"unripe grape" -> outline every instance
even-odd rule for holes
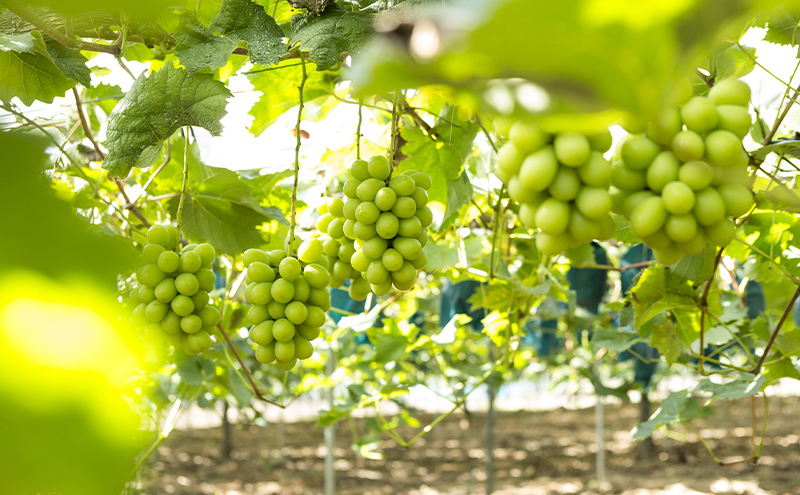
[[[406,283],[411,282],[415,279],[416,275],[416,270],[410,261],[404,261],[400,269],[392,272],[391,276],[393,281],[402,283]]]
[[[207,291],[200,290],[192,296],[191,295],[191,299],[194,304],[196,310],[202,309],[207,306],[210,298]]]
[[[399,197],[390,212],[394,213],[399,219],[409,218],[413,216],[416,212],[416,203],[412,198],[408,197]]]
[[[350,240],[354,240],[358,238],[355,231],[355,226],[358,222],[349,219],[345,220],[343,230],[345,237]],[[341,241],[346,242],[342,239],[338,239]]]
[[[309,294],[308,301],[307,299],[308,304],[321,307],[325,306],[326,304],[330,304],[330,295],[327,290],[323,289],[311,288]]]
[[[314,351],[313,347],[308,340],[296,334],[293,340],[295,347],[295,357],[298,359],[307,359],[312,356]]]
[[[388,178],[391,172],[391,166],[387,158],[383,156],[377,155],[370,158],[368,164],[368,170],[370,175],[376,179],[385,180]]]
[[[200,269],[202,265],[202,260],[199,254],[198,254],[193,251],[188,251],[183,253],[180,257],[180,271],[184,273],[193,273]]]
[[[706,227],[706,235],[709,240],[717,246],[725,246],[733,240],[735,236],[735,225],[733,221],[727,218],[725,218],[716,224]]]
[[[621,158],[627,167],[634,170],[644,170],[649,166],[661,150],[658,145],[646,137],[641,136],[639,137],[633,137],[625,141],[622,147],[622,154]]]
[[[308,238],[302,242],[298,249],[298,256],[300,260],[306,263],[311,263],[316,261],[323,255],[323,245],[317,238]]]
[[[351,266],[360,272],[365,272],[369,265],[370,260],[365,256],[363,250],[360,249],[355,252],[351,258]]]
[[[338,259],[346,263],[350,263],[352,256],[356,251],[352,242],[347,244],[342,244],[338,250],[337,255]]]
[[[210,244],[206,243],[202,243],[195,246],[194,252],[200,256],[201,260],[202,266],[210,265],[213,261],[216,255],[214,248]]]
[[[676,243],[688,242],[695,237],[697,230],[697,223],[693,215],[689,214],[683,215],[671,215],[666,222],[664,230],[669,238]]]
[[[674,181],[667,184],[661,191],[664,205],[668,212],[678,215],[684,214],[690,212],[694,208],[695,200],[695,194],[689,186],[682,182],[678,181]]]
[[[553,234],[559,234],[565,231],[569,222],[570,213],[568,204],[553,198],[548,198],[540,205],[536,213],[535,219],[537,227],[544,233]]]
[[[695,96],[680,109],[681,118],[684,123],[689,129],[699,133],[705,133],[710,131],[715,128],[719,120],[719,116],[717,113],[716,108],[713,102],[707,98],[702,96]]]
[[[304,324],[313,328],[318,328],[322,326],[325,322],[326,316],[324,311],[320,308],[316,306],[307,306],[308,314]],[[366,280],[362,278],[356,279],[357,280]]]
[[[259,305],[253,305],[248,309],[247,313],[247,317],[249,321],[253,324],[258,324],[266,320],[270,317],[267,306]]]
[[[216,276],[212,270],[207,268],[201,268],[193,275],[198,279],[199,288],[205,291],[210,292],[214,290],[215,286]]]
[[[351,265],[337,259],[331,272],[333,278],[344,281],[344,280],[348,279],[351,272]]]
[[[371,178],[362,182],[357,189],[357,196],[359,200],[373,202],[379,190],[383,188],[385,185],[384,181],[373,178]]]
[[[737,164],[740,160],[740,156],[742,152],[742,144],[740,138],[731,132],[724,130],[719,130],[709,133],[706,137],[705,142],[706,154],[710,162],[715,165],[722,167],[726,167]]]
[[[612,185],[622,191],[629,192],[634,192],[644,189],[646,185],[646,171],[634,170],[627,167],[622,161],[612,164],[612,172],[611,181]]]
[[[161,246],[167,249],[171,249],[174,245],[171,241],[171,237],[168,229],[162,225],[153,225],[148,229],[147,238],[149,243]]]
[[[171,278],[166,278],[155,287],[154,294],[155,299],[166,304],[170,303],[178,293],[175,284],[175,280]],[[143,301],[147,303],[151,301]]]
[[[553,181],[547,190],[553,198],[563,201],[570,201],[576,197],[581,187],[581,183],[576,170],[572,168],[561,166],[559,169]]]
[[[358,159],[353,162],[350,168],[350,173],[355,179],[363,181],[371,178],[368,162],[364,160]]]
[[[270,261],[268,255],[264,251],[257,249],[247,249],[242,256],[242,260],[245,267],[249,267],[251,263],[257,261],[269,265]]]
[[[411,217],[400,220],[399,224],[398,235],[404,237],[415,237],[422,232],[422,224],[419,218],[413,216]]]
[[[153,264],[149,264],[141,268],[140,276],[138,278],[139,283],[145,286],[153,288],[159,284],[167,275],[159,269],[157,265]]]
[[[286,317],[290,322],[296,325],[303,323],[306,319],[308,315],[308,311],[305,304],[299,301],[293,301],[288,304],[285,311]]]
[[[332,218],[328,225],[327,232],[332,238],[337,239],[344,237],[344,223],[341,219],[337,218]]]
[[[160,270],[166,273],[172,273],[176,272],[179,268],[180,264],[180,258],[178,254],[173,251],[164,251],[158,256],[157,265]]]
[[[165,248],[159,245],[153,244],[147,244],[143,249],[142,254],[140,258],[142,262],[141,266],[148,264],[157,264],[159,257],[162,253],[166,252]]]
[[[308,300],[311,288],[310,284],[306,280],[304,276],[299,276],[293,283],[295,290],[292,300],[297,301],[304,302]]]
[[[538,232],[536,238],[536,246],[538,250],[547,255],[555,255],[560,253],[568,247],[570,241],[569,236],[562,234],[552,235],[542,232]]]
[[[680,181],[686,184],[695,191],[699,191],[709,186],[714,176],[712,168],[706,163],[701,161],[691,161],[686,163],[685,163],[680,167],[678,176]]]
[[[738,138],[742,139],[749,133],[751,125],[751,117],[746,107],[731,105],[721,105],[716,108],[720,118],[718,128],[729,131],[735,134]]]
[[[678,176],[680,163],[672,152],[664,151],[657,155],[646,172],[646,178],[647,186],[654,192],[660,193],[668,183],[678,180]]]
[[[296,366],[297,362],[297,358],[293,358],[289,360],[277,360],[276,364],[281,370],[288,371],[292,369]]]
[[[388,244],[386,240],[380,237],[375,237],[366,241],[365,241],[361,249],[364,255],[371,261],[380,259],[384,252],[387,248]]]
[[[329,284],[330,278],[329,274],[325,268],[315,264],[310,264],[304,268],[304,277],[311,287],[324,288]]]
[[[390,212],[384,212],[379,217],[376,223],[376,233],[382,238],[387,239],[391,239],[395,237],[399,231],[400,221],[394,213]]]
[[[380,297],[389,293],[392,289],[393,285],[391,277],[387,277],[385,281],[381,284],[370,284],[371,292],[375,295]]]
[[[202,329],[203,325],[201,318],[198,315],[192,314],[186,316],[181,319],[181,328],[185,333],[189,334],[193,334],[198,332]]]
[[[377,192],[374,204],[380,211],[389,211],[394,205],[396,201],[397,197],[396,192],[392,189],[388,187],[384,187]]]
[[[263,364],[270,364],[276,361],[275,350],[275,344],[274,342],[267,345],[259,345],[256,349],[255,356],[258,361]]]
[[[411,177],[414,181],[417,186],[421,187],[427,191],[432,187],[432,178],[427,173],[421,172],[417,172],[412,174],[411,173]]]
[[[282,260],[279,265],[279,272],[281,277],[289,281],[293,281],[299,277],[301,273],[301,267],[300,263],[296,258],[292,257],[287,257]]]
[[[327,256],[337,256],[340,245],[336,240],[328,238],[323,243],[323,253]]]
[[[295,346],[293,341],[290,339],[287,341],[277,341],[275,344],[275,354],[279,362],[282,361],[290,361],[294,358],[295,350]],[[276,324],[277,327],[277,321]]]
[[[555,154],[559,162],[565,165],[573,167],[577,167],[585,163],[590,158],[591,148],[586,137],[580,134],[572,132],[567,132],[557,136],[554,141],[554,148]]]
[[[279,249],[269,251],[270,265],[274,267],[278,267],[280,263],[287,255],[286,251]]]
[[[287,304],[277,302],[274,300],[267,304],[267,310],[269,317],[275,320],[283,318],[286,316],[285,312]]]
[[[428,200],[428,196],[427,191],[419,187],[416,187],[410,197],[415,201],[415,205],[417,209],[423,208],[427,204]]]
[[[177,295],[172,301],[170,305],[173,311],[178,315],[182,317],[188,316],[190,314],[194,311],[195,307],[192,299],[187,296],[183,295]]]
[[[389,182],[388,187],[396,193],[396,197],[411,196],[417,188],[417,186],[411,177],[404,175],[399,175],[392,178]],[[427,194],[423,188],[419,188],[425,196],[427,202]]]
[[[174,312],[170,309],[163,318],[160,323],[163,330],[169,334],[178,334],[181,330],[181,317]]]
[[[145,303],[149,303],[157,299],[155,288],[143,285],[138,288],[137,294],[140,301]],[[157,288],[163,281],[162,282],[155,286]],[[170,279],[164,279],[167,280],[172,280]]]
[[[591,186],[607,188],[611,182],[611,165],[603,156],[600,152],[593,151],[588,162],[577,169],[578,176],[584,184]]]
[[[284,279],[278,279],[272,284],[271,293],[273,300],[279,303],[285,304],[291,301],[294,295],[294,286],[291,281]],[[305,269],[308,270],[308,265]]]
[[[630,216],[631,226],[634,233],[640,237],[645,237],[653,234],[663,227],[667,219],[667,211],[664,206],[662,199],[656,196],[646,199],[634,208]]]
[[[700,225],[707,226],[713,225],[721,221],[725,216],[725,205],[723,200],[719,193],[714,188],[707,188],[696,193],[696,200],[693,212],[695,217]]]
[[[201,332],[200,333],[196,333],[187,337],[187,341],[189,346],[197,353],[204,352],[210,349],[212,342],[210,337],[207,333]]]
[[[257,261],[251,263],[247,270],[247,274],[253,281],[258,283],[275,281],[275,272],[270,266],[262,262]]]
[[[552,147],[546,147],[526,157],[523,162],[519,171],[519,179],[526,188],[535,192],[543,191],[548,188],[555,178],[559,168],[555,154]]]
[[[754,201],[752,193],[744,186],[737,184],[724,184],[716,188],[724,203],[727,216],[736,217],[740,216],[746,213],[752,208]]]
[[[583,187],[575,200],[575,204],[583,215],[591,219],[597,219],[606,216],[610,210],[612,205],[611,197],[606,189],[591,187]]]
[[[388,276],[389,272],[383,265],[382,260],[377,260],[375,261],[371,261],[365,274],[367,280],[372,284],[378,285],[384,282]]]
[[[342,217],[343,215],[344,201],[339,198],[333,198],[329,200],[327,205],[328,213],[335,217]]]
[[[381,214],[381,211],[374,202],[365,201],[358,205],[356,212],[356,219],[360,222],[366,225],[374,224],[378,219]]]
[[[216,308],[212,306],[208,306],[200,310],[197,314],[201,318],[202,322],[202,326],[206,328],[210,327],[214,327],[219,324],[221,320],[221,316],[220,312]]]
[[[154,300],[147,304],[145,311],[145,315],[149,321],[154,322],[159,322],[163,320],[167,313],[169,309],[169,305],[163,303],[159,301]]]
[[[427,232],[423,231],[420,235],[416,237],[416,239],[419,243],[421,248],[425,246],[427,244],[428,240],[428,236]],[[410,259],[408,258],[406,257],[406,259]]]
[[[330,224],[334,218],[331,214],[326,213],[317,218],[315,223],[315,227],[321,232],[330,234],[329,230]]]
[[[427,261],[427,255],[423,250],[418,257],[410,261],[416,270],[420,270],[426,267]]]
[[[365,299],[367,295],[371,293],[371,288],[369,283],[365,278],[359,277],[352,281],[348,291],[349,296],[353,299],[357,301],[361,301]]]
[[[365,224],[360,222],[356,222],[353,229],[355,239],[365,241],[374,237],[377,236],[377,224]]]
[[[191,296],[196,293],[199,289],[199,283],[197,279],[194,274],[190,273],[182,273],[176,277],[175,282],[175,286],[178,292],[186,296]]]
[[[748,85],[742,81],[737,79],[727,79],[716,82],[709,91],[707,98],[717,105],[736,105],[747,108],[750,98],[750,89]]]
[[[409,290],[413,287],[414,283],[414,279],[411,280],[407,282],[401,282],[396,280],[392,280],[392,284],[396,290],[401,291],[405,291]]]
[[[360,199],[354,198],[349,198],[345,203],[343,210],[343,214],[345,218],[350,220],[355,221],[356,219],[355,213],[357,208],[361,203]]]
[[[395,271],[399,269],[402,265],[404,260],[402,255],[395,249],[389,248],[384,252],[382,256],[381,261],[386,269],[390,271]]]

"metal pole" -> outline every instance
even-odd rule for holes
[[[604,439],[604,408],[601,396],[598,396],[595,408],[596,428],[596,443],[597,447],[596,460],[596,477],[599,482],[605,481],[606,477]]]
[[[335,495],[335,489],[334,454],[335,438],[335,434],[334,425],[326,426],[324,432],[324,437],[326,448],[326,452],[324,472],[324,495]],[[329,378],[334,373],[335,367],[335,358],[333,348],[330,348],[326,365],[326,374]],[[333,389],[331,386],[325,393],[327,402],[330,409],[333,409]]]

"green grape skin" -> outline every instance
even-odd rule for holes
[[[511,125],[508,134],[509,140],[523,153],[529,153],[538,149],[546,145],[549,139],[548,134],[541,129],[538,125],[521,121],[518,121]]]
[[[418,209],[415,215],[420,221],[423,228],[430,226],[433,220],[433,214],[429,207],[425,206],[424,208]]]
[[[695,237],[698,228],[696,220],[692,214],[686,214],[682,215],[671,215],[668,219],[665,225],[664,230],[671,241],[678,243],[688,242]]]
[[[188,336],[186,340],[191,349],[198,353],[204,352],[210,349],[212,342],[210,337],[207,333],[201,332]]]
[[[309,296],[307,300],[308,304],[321,307],[327,304],[330,304],[330,295],[327,290],[315,288],[311,287],[309,292]]]
[[[661,193],[665,207],[669,213],[677,215],[685,214],[691,211],[694,207],[696,198],[694,192],[689,186],[682,182],[678,181],[674,181],[665,185]]]
[[[163,320],[167,313],[169,309],[169,305],[162,303],[159,301],[154,300],[147,304],[145,311],[145,315],[149,321],[154,322],[159,322]]]
[[[693,238],[687,242],[675,243],[675,248],[681,253],[685,255],[693,255],[702,251],[706,245],[706,239],[704,231],[702,229],[698,229]]]
[[[187,316],[193,312],[195,308],[194,303],[190,297],[183,295],[177,295],[172,301],[170,305],[173,311],[179,316],[183,317]]]
[[[289,371],[293,369],[296,365],[297,363],[297,358],[293,358],[289,360],[277,360],[276,364],[277,364],[278,368],[284,371]]]
[[[195,250],[193,249],[198,245],[191,243],[193,244],[189,244],[182,248],[181,253],[182,254],[191,251]]]
[[[167,334],[166,339],[169,344],[176,348],[181,348],[183,345],[183,340],[186,335],[180,331],[176,334]],[[163,324],[162,327],[163,330]]]
[[[735,237],[735,225],[733,221],[727,218],[725,218],[716,224],[706,227],[706,237],[714,244],[721,247],[726,245],[733,241]]]
[[[328,238],[323,243],[323,253],[327,256],[337,256],[340,245],[338,241]]]
[[[146,315],[147,303],[139,303],[134,309],[133,314],[133,319],[137,325],[144,326],[151,322]]]
[[[176,272],[179,268],[180,264],[180,258],[178,254],[173,251],[164,251],[158,256],[157,265],[160,270],[166,273],[172,273]]]
[[[646,133],[648,138],[657,143],[665,146],[670,145],[675,135],[682,130],[682,123],[680,119],[679,110],[673,107],[668,107],[660,111],[656,119],[648,123]]]
[[[350,173],[354,179],[363,181],[371,178],[369,170],[369,165],[367,161],[358,159],[353,162],[350,168]]]
[[[363,241],[369,240],[378,235],[377,226],[376,224],[365,224],[360,222],[356,222],[353,227],[353,231],[355,239],[359,239]]]
[[[138,288],[138,297],[140,301],[145,303],[149,303],[158,298],[155,292],[155,288],[143,285]],[[155,286],[157,289],[158,285]],[[164,281],[158,283],[160,284]]]
[[[295,335],[293,340],[295,347],[295,357],[302,360],[310,358],[313,354],[314,350],[313,347],[309,341],[301,336]]]
[[[598,238],[601,234],[600,223],[589,219],[582,215],[577,209],[573,208],[571,211],[570,220],[568,227],[569,234],[575,241],[582,244],[591,242],[594,239]]]
[[[714,175],[713,170],[709,164],[701,161],[691,161],[685,163],[680,167],[678,176],[680,181],[686,184],[695,191],[699,191],[708,187],[713,179]]]
[[[201,266],[206,266],[211,265],[216,255],[214,248],[210,244],[206,243],[201,243],[193,250],[201,257]]]
[[[422,245],[417,238],[412,238],[398,237],[393,242],[393,248],[399,252],[403,257],[405,259],[411,261],[417,259],[422,252]]]
[[[432,187],[432,178],[427,173],[421,172],[416,172],[412,174],[411,173],[411,177],[414,181],[416,186],[421,187],[427,191]]]
[[[416,237],[416,239],[419,243],[421,248],[425,246],[427,244],[428,240],[428,235],[426,231],[423,231],[420,235]]]
[[[661,150],[657,144],[646,137],[640,136],[627,139],[622,146],[621,155],[622,160],[628,168],[635,170],[645,170],[652,162]]]
[[[392,272],[398,270],[402,266],[404,258],[397,250],[393,248],[389,248],[384,252],[382,256],[381,261],[386,269]]]
[[[277,359],[279,363],[282,361],[290,361],[294,358],[295,350],[295,346],[293,341],[291,338],[287,341],[282,342],[276,339],[275,348],[275,354]]]
[[[176,290],[175,280],[171,278],[166,278],[158,284],[155,288],[154,293],[154,297],[160,302],[167,304],[171,302],[178,293],[177,288]]]
[[[353,244],[349,243],[350,244],[345,244],[340,246],[338,250],[337,255],[338,259],[349,264],[352,257],[356,250]]]
[[[567,132],[556,136],[553,146],[555,154],[559,162],[570,167],[577,167],[587,162],[590,156],[591,148],[588,139],[584,136],[580,134],[572,132]]]
[[[143,266],[147,264],[157,264],[160,255],[166,251],[162,246],[155,244],[147,244],[143,249],[142,254],[140,257]]]
[[[330,234],[329,230],[330,224],[334,219],[334,217],[328,213],[326,213],[317,218],[315,223],[315,227],[321,232]]]
[[[414,181],[410,176],[400,175],[392,178],[389,182],[388,187],[394,191],[397,197],[410,196],[418,189]],[[425,194],[426,201],[427,203],[427,194],[423,188],[418,188]]]
[[[620,161],[612,164],[612,174],[611,181],[612,185],[622,191],[629,192],[634,192],[644,189],[646,185],[646,172],[628,168],[623,162]]]
[[[312,341],[319,337],[321,330],[320,328],[313,328],[306,325],[297,325],[296,328],[296,334],[301,336],[307,340]]]
[[[322,244],[317,238],[308,238],[302,242],[298,249],[298,257],[302,262],[309,263],[317,261],[323,254],[324,249]]]
[[[672,241],[667,234],[664,229],[660,229],[660,230],[653,234],[644,238],[643,239],[644,243],[648,246],[655,250],[667,248],[674,245]]]
[[[294,286],[291,281],[284,279],[278,279],[272,284],[271,293],[273,300],[281,304],[285,304],[291,301],[294,295]],[[307,265],[306,269],[312,265]]]
[[[577,196],[581,187],[581,183],[576,170],[572,168],[561,166],[559,169],[553,181],[550,185],[548,189],[549,194],[554,198],[563,201],[571,201]]]
[[[257,249],[247,249],[242,256],[242,261],[245,267],[249,267],[252,263],[256,261],[269,265],[270,261],[268,255],[264,251]]]
[[[343,191],[344,195],[348,198],[354,199],[358,197],[357,194],[358,187],[360,186],[362,181],[354,178],[346,180],[343,186]]]
[[[507,183],[508,185],[507,190],[510,197],[521,204],[527,203],[528,204],[539,204],[544,198],[542,194],[526,187],[519,178],[518,176],[512,176]]]
[[[734,165],[740,161],[740,156],[742,152],[742,144],[740,138],[731,132],[724,130],[717,130],[708,134],[705,139],[705,144],[706,154],[711,164],[723,167]]]
[[[275,270],[268,265],[259,261],[257,261],[250,264],[250,265],[247,269],[247,274],[253,281],[259,283],[275,281]]]
[[[387,294],[392,290],[393,285],[391,277],[387,277],[385,281],[381,284],[370,284],[371,292],[375,295],[380,297]]]
[[[176,314],[175,312],[170,309],[161,321],[161,326],[163,330],[169,334],[173,335],[178,334],[181,330],[181,317]]]
[[[194,274],[190,273],[182,273],[176,277],[175,282],[175,286],[178,292],[183,295],[187,296],[191,296],[196,293],[199,289],[199,283],[197,279]]]
[[[607,128],[596,134],[585,135],[590,144],[592,150],[602,153],[604,153],[609,150],[613,142],[613,137],[610,132]]]
[[[374,224],[378,219],[381,214],[381,211],[374,202],[365,201],[360,204],[356,210],[356,220],[366,225]]]
[[[273,300],[271,292],[273,283],[267,282],[263,283],[256,283],[250,291],[250,296],[246,299],[253,304],[262,305],[266,305]]]
[[[209,293],[203,290],[200,290],[192,296],[191,295],[191,299],[195,307],[195,311],[200,310],[207,306],[210,299],[208,294]]]
[[[674,245],[668,247],[653,251],[654,255],[657,261],[663,265],[668,266],[676,264],[684,255],[677,250]]]
[[[676,157],[683,162],[687,162],[695,160],[699,160],[705,155],[705,143],[700,135],[690,130],[678,132],[672,142],[672,150]]]
[[[280,249],[276,249],[269,252],[270,266],[277,267],[280,263],[287,255],[286,251]]]
[[[356,221],[355,211],[362,202],[356,198],[349,198],[345,203],[343,210],[343,214],[345,218],[351,220]]]
[[[401,291],[401,292],[410,290],[414,285],[414,280],[407,282],[402,282],[394,280],[392,280],[392,285],[397,291]]]
[[[559,169],[559,165],[552,147],[547,147],[527,156],[524,160],[519,171],[518,177],[524,187],[529,190],[535,192],[540,192],[546,190],[554,180]]]
[[[423,208],[427,204],[428,200],[428,196],[427,191],[419,187],[416,187],[410,197],[415,201],[415,205],[417,209]]]
[[[330,279],[329,274],[326,269],[318,265],[312,264],[306,266],[303,273],[304,277],[311,287],[320,288],[324,288],[328,286]]]
[[[277,302],[274,300],[266,305],[269,317],[275,320],[280,319],[285,317],[285,312],[287,304]]]
[[[378,191],[375,198],[374,205],[381,211],[389,211],[394,205],[397,199],[397,193],[392,189],[388,187],[384,187]]]
[[[377,260],[375,261],[371,261],[365,274],[367,281],[371,284],[378,285],[384,282],[389,275],[389,271],[385,268],[381,260]]]
[[[279,268],[279,273],[282,278],[290,281],[294,281],[300,276],[301,272],[301,266],[300,261],[293,257],[287,257],[280,261]]]
[[[607,215],[611,208],[612,204],[612,200],[610,195],[606,189],[593,187],[583,187],[575,200],[575,204],[580,212],[585,216],[591,219],[598,219]]]
[[[139,283],[145,286],[153,288],[159,284],[167,275],[154,264],[149,264],[141,268],[141,275],[138,279]]]
[[[277,359],[275,355],[275,344],[274,342],[266,346],[260,345],[256,348],[255,356],[258,361],[263,364],[269,364],[274,363]]]
[[[365,278],[359,277],[354,279],[349,288],[348,293],[351,298],[357,301],[361,301],[365,299],[367,295],[371,293],[371,288],[369,283]]]
[[[632,194],[627,197],[624,202],[622,208],[622,215],[629,219],[633,211],[640,203],[647,199],[656,196],[652,191],[644,190]]]
[[[416,204],[412,198],[408,197],[399,197],[391,210],[394,215],[401,219],[413,217],[416,212]]]
[[[384,181],[373,178],[365,180],[357,187],[357,198],[363,202],[373,202],[379,190],[383,188],[385,185]]]
[[[341,219],[337,218],[333,218],[328,225],[327,232],[332,238],[337,239],[344,237],[344,223]]]
[[[391,273],[391,275],[393,282],[408,283],[413,282],[416,277],[416,270],[409,260],[404,262],[400,269]]]
[[[738,217],[748,212],[752,207],[754,203],[754,199],[752,193],[745,187],[739,184],[723,184],[716,189],[721,197],[725,206],[726,215],[732,217]]]
[[[193,275],[198,279],[199,288],[208,292],[214,291],[216,276],[212,270],[207,268],[201,268]]]
[[[193,334],[199,332],[203,326],[201,318],[198,315],[192,314],[181,318],[181,323],[180,323],[182,331],[188,334]]]
[[[382,180],[386,180],[391,173],[392,168],[387,158],[379,155],[375,155],[370,158],[368,162],[368,170],[370,175],[375,178]]]
[[[718,82],[709,90],[708,99],[717,105],[735,105],[746,108],[749,104],[750,96],[750,89],[748,85],[742,81],[737,79],[725,79]]]
[[[492,122],[492,126],[496,134],[504,137],[508,137],[511,126],[516,122],[512,119],[507,117],[496,117]]]
[[[200,269],[202,265],[202,260],[199,254],[198,254],[193,251],[188,251],[181,254],[180,259],[180,271],[184,273],[193,273]]]
[[[740,139],[742,139],[749,133],[751,126],[751,117],[746,107],[731,105],[721,105],[716,108],[720,118],[718,126],[719,129],[730,131]]]
[[[327,198],[323,198],[323,202],[319,203],[316,209],[319,214],[321,215],[327,213],[329,213],[328,207],[328,203]]]
[[[296,279],[293,283],[295,290],[294,295],[291,301],[298,301],[303,302],[307,301],[310,295],[311,288],[310,284],[306,281],[305,277],[301,276]]]
[[[646,172],[646,183],[648,188],[659,194],[668,183],[678,180],[678,176],[680,163],[672,152],[664,151],[657,155]]]
[[[136,286],[131,289],[128,295],[128,301],[127,299],[128,304],[134,307],[138,305],[141,301],[139,297],[139,291],[141,286]]]
[[[707,188],[696,193],[696,198],[695,205],[693,209],[694,216],[699,224],[705,226],[711,226],[721,221],[725,216],[725,204],[720,194],[714,188]]]
[[[667,219],[667,211],[664,206],[662,199],[656,196],[644,200],[634,208],[630,216],[630,220],[632,229],[635,234],[640,237],[646,237],[655,233],[664,226]]]
[[[538,207],[535,217],[535,221],[537,226],[542,232],[553,235],[561,233],[565,231],[568,225],[570,216],[570,209],[568,204],[553,198],[548,198]]]
[[[608,190],[609,194],[611,198],[611,211],[618,214],[623,214],[623,206],[625,201],[628,197],[629,193],[622,191],[612,185]]]
[[[250,339],[257,344],[265,347],[275,340],[272,332],[272,328],[274,324],[273,320],[268,320],[254,326],[250,331]]]
[[[337,260],[334,265],[332,272],[332,277],[338,280],[344,280],[348,279],[351,272],[351,267],[349,264],[339,260]]]
[[[617,226],[615,221],[609,214],[600,219],[600,237],[597,238],[600,240],[606,240],[610,239],[614,237],[616,232]]]
[[[351,258],[351,266],[360,272],[365,272],[367,269],[370,261],[364,254],[363,250],[359,249],[354,254]]]
[[[297,301],[293,301],[288,304],[285,311],[286,317],[292,324],[297,325],[302,324],[306,319],[308,315],[308,311],[306,306],[304,303]]]
[[[536,229],[535,215],[537,208],[531,206],[527,204],[521,204],[518,215],[521,223],[525,226],[531,229]]]
[[[414,216],[400,220],[398,235],[404,237],[415,237],[422,232],[422,225],[420,220],[415,216]]]
[[[267,307],[268,306],[254,305],[248,309],[247,314],[247,318],[251,323],[256,325],[266,320],[270,317]]]
[[[719,120],[719,116],[717,113],[716,108],[713,102],[707,98],[702,96],[696,96],[689,100],[680,110],[681,118],[685,125],[691,130],[702,134],[710,131],[715,128]]]
[[[221,315],[218,309],[212,306],[207,306],[196,313],[201,319],[203,328],[213,327],[219,324],[221,320]]]
[[[308,326],[314,328],[318,328],[322,326],[325,322],[326,318],[325,312],[321,308],[314,306],[308,306],[308,314],[306,319],[304,323]],[[365,279],[361,278],[360,280],[366,281]]]
[[[350,240],[355,240],[357,237],[355,230],[355,226],[357,222],[349,219],[345,220],[343,228],[344,237]]]
[[[375,237],[366,241],[365,241],[361,249],[363,253],[368,260],[373,261],[381,258],[383,254],[388,247],[388,243],[387,240],[380,237]]]
[[[564,251],[569,246],[570,240],[568,235],[561,234],[555,235],[551,235],[543,232],[539,232],[536,237],[536,246],[539,251],[547,255],[556,255]]]
[[[423,250],[418,257],[410,261],[416,270],[424,269],[427,263],[427,255]]]
[[[611,164],[603,156],[601,152],[593,151],[589,161],[577,169],[578,176],[583,183],[590,186],[606,188],[611,184]]]
[[[164,225],[153,225],[148,229],[147,238],[149,243],[161,246],[166,249],[171,249],[173,246],[169,230]]]
[[[328,200],[327,207],[328,213],[335,217],[342,217],[343,215],[344,201],[339,198],[332,198]]]

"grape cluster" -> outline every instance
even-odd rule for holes
[[[323,245],[318,238],[309,238],[301,242],[297,249],[297,257],[288,256],[285,250],[264,251],[250,248],[243,255],[243,262],[247,270],[245,298],[251,304],[246,315],[253,325],[250,330],[250,339],[258,345],[255,355],[258,361],[265,364],[277,362],[278,367],[287,371],[293,369],[299,359],[306,359],[312,356],[314,350],[311,341],[318,337],[331,305],[330,295],[327,290],[330,280],[327,267],[328,261],[323,254]]]
[[[608,131],[598,135],[585,135],[573,132],[551,135],[534,123],[522,121],[513,122],[498,118],[495,127],[499,134],[507,136],[508,140],[498,152],[498,166],[495,173],[507,186],[509,196],[520,204],[519,217],[523,225],[537,230],[536,245],[541,252],[553,256],[567,248],[587,243],[595,239],[607,239],[613,236],[616,224],[609,214],[612,204],[608,189],[611,182],[611,165],[602,154],[611,147],[611,136]]]
[[[140,285],[130,292],[130,302],[134,307],[133,313],[134,321],[144,327],[145,337],[151,342],[167,340],[175,347],[181,347],[190,356],[209,350],[212,344],[211,335],[220,321],[220,312],[214,307],[209,305],[209,292],[214,291],[215,275],[210,267],[216,255],[214,248],[209,244],[190,244],[183,248],[179,255],[175,250],[178,242],[176,229],[170,225],[154,225],[147,232],[148,243],[139,258],[136,279]]]
[[[705,96],[690,96],[680,108],[671,107],[661,112],[656,120],[648,124],[644,135],[629,135],[618,144],[616,154],[619,159],[612,168],[612,209],[630,220],[633,232],[652,248],[659,262],[668,265],[675,263],[684,255],[691,255],[702,251],[708,241],[718,246],[727,245],[734,237],[735,224],[730,217],[737,217],[749,211],[754,202],[752,193],[745,185],[748,180],[747,166],[749,160],[740,140],[749,132],[751,122],[748,110],[751,89],[743,82],[732,78],[715,84]]]
[[[363,300],[370,292],[379,296],[387,294],[392,288],[403,291],[412,289],[417,272],[427,264],[427,257],[423,249],[428,240],[426,229],[432,222],[432,212],[427,206],[428,198],[427,191],[432,185],[432,177],[422,172],[408,170],[391,178],[392,169],[388,160],[381,156],[373,156],[369,161],[355,160],[350,169],[351,178],[344,183],[345,201],[338,198],[331,199],[319,208],[321,215],[317,221],[317,228],[339,243],[338,260],[333,264],[334,278],[339,285],[348,278],[353,278],[348,292],[354,300]],[[335,251],[331,243],[330,254]]]

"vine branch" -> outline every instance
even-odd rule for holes
[[[787,319],[793,308],[795,303],[800,295],[800,287],[797,288],[775,328],[758,362],[751,372],[751,373],[756,375],[760,373],[763,364],[783,325]]]
[[[305,57],[301,54],[302,77],[298,87],[299,95],[299,102],[297,120],[295,129],[296,141],[294,168],[294,178],[292,190],[291,205],[289,244],[287,252],[288,256],[294,256],[294,244],[296,224],[296,195],[298,183],[300,165],[301,129],[302,114],[304,106],[304,88],[307,78],[307,73],[305,63]]]
[[[259,388],[246,365],[227,334],[219,323],[217,327],[242,368],[249,382],[253,389],[253,393],[258,399],[275,406],[283,408],[286,407],[265,397]]]
[[[182,211],[183,211],[186,193],[186,187],[188,180],[188,174],[189,152],[190,145],[189,126],[186,126],[184,131],[185,135],[185,143],[184,156],[183,173],[182,188],[176,217],[177,223],[176,229],[177,233],[176,238],[177,236],[176,250],[180,251],[181,243]]]

